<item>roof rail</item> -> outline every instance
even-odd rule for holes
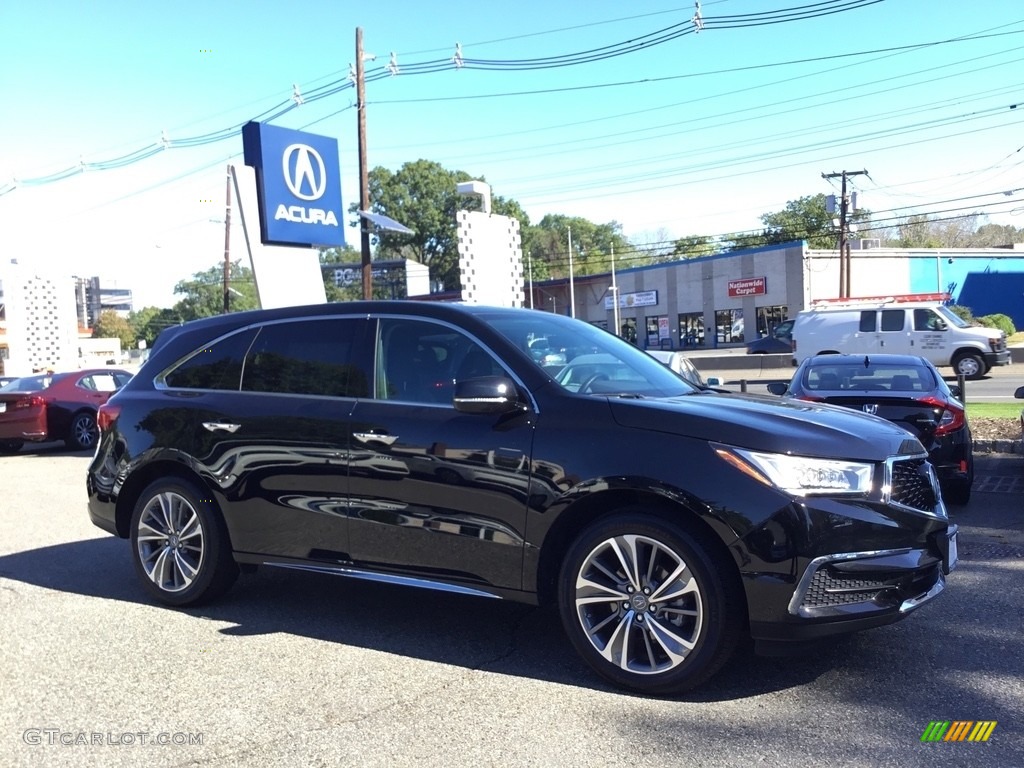
[[[811,308],[817,308],[841,306],[856,306],[868,304],[884,304],[918,302],[935,302],[948,303],[952,298],[950,293],[922,293],[918,294],[907,294],[878,296],[819,299],[811,302]]]

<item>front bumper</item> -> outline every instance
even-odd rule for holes
[[[1011,362],[1011,354],[1008,348],[997,352],[991,352],[983,354],[986,366],[990,368],[992,367],[1009,365]]]

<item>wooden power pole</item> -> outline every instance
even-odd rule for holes
[[[230,310],[230,275],[231,271],[230,254],[231,201],[232,203],[231,189],[232,183],[231,168],[228,166],[226,178],[226,201],[225,224],[224,249],[223,282],[223,313],[227,314]]]
[[[366,126],[364,60],[362,29],[356,28],[356,68],[358,147],[360,190],[359,211],[369,211],[370,207],[368,172],[366,150]],[[369,226],[360,214],[359,221],[361,253],[363,299],[372,299],[372,274]]]
[[[867,175],[869,171],[863,170],[850,172],[844,171],[821,175],[826,179],[841,178],[840,230],[839,237],[839,265],[840,269],[839,298],[849,298],[851,291],[850,249],[848,236],[849,230],[849,198],[847,194],[847,177],[861,175]]]

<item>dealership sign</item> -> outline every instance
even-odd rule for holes
[[[255,167],[260,216],[261,240],[266,245],[344,246],[344,229],[339,222],[343,218],[338,147],[336,139],[250,121],[242,129],[245,164]]]
[[[766,292],[766,278],[762,276],[729,281],[728,284],[728,297],[740,297],[756,295],[764,295]]]
[[[619,307],[624,308],[648,306],[652,306],[657,305],[658,301],[657,290],[622,294],[619,297]],[[604,301],[605,310],[614,308],[614,299],[608,295]]]

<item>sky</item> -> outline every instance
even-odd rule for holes
[[[1024,4],[1000,0],[709,0],[700,5],[701,31],[694,25],[695,4],[663,0],[478,3],[417,1],[272,3],[265,0],[181,0],[172,4],[46,0],[26,4],[2,0],[0,21],[0,266],[16,258],[20,267],[100,278],[104,287],[132,288],[136,307],[173,305],[175,283],[223,263],[227,164],[242,165],[240,126],[252,118],[338,138],[344,207],[358,200],[357,110],[349,73],[360,28],[366,60],[367,164],[393,170],[422,158],[488,181],[494,194],[518,200],[534,224],[548,214],[578,215],[597,223],[618,222],[624,235],[639,244],[759,229],[760,217],[806,195],[837,193],[839,182],[822,175],[867,170],[848,179],[860,205],[882,219],[922,213],[945,217],[977,212],[990,222],[1024,227]],[[238,215],[232,218],[231,258],[245,257]],[[347,229],[346,240],[358,248],[357,230]],[[398,74],[387,70],[393,51]]]

